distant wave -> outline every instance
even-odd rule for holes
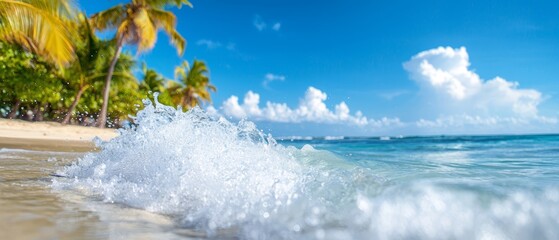
[[[326,136],[325,135],[324,140],[342,140],[346,137],[342,136]]]
[[[313,140],[313,137],[309,136],[287,136],[283,137],[278,137],[274,139],[283,140]]]

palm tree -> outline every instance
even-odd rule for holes
[[[71,117],[81,98],[82,94],[96,82],[106,77],[107,73],[103,71],[106,66],[108,61],[107,57],[112,52],[115,45],[113,41],[103,41],[98,39],[94,33],[87,18],[82,14],[80,14],[77,28],[78,32],[74,41],[76,46],[76,60],[72,62],[67,71],[65,71],[65,77],[75,92],[75,95],[71,104],[62,122],[64,124],[69,123]],[[127,72],[117,72],[115,75],[131,78]]]
[[[36,54],[45,58],[61,67],[67,64],[74,59],[74,52],[67,23],[74,18],[74,0],[0,0],[0,39],[8,42],[15,43]]]
[[[107,118],[113,121],[107,121],[107,126],[112,125],[118,121],[118,117],[122,119],[130,114],[135,112],[138,105],[141,104],[141,95],[139,91],[138,80],[134,77],[133,70],[136,64],[134,56],[127,52],[123,52],[120,56],[116,63],[110,91],[110,99],[115,100],[108,108]],[[109,61],[105,58],[112,58],[112,53],[114,52],[116,44],[114,40],[108,42],[102,41],[102,53],[98,60],[98,70],[94,70],[99,78],[88,80],[89,84],[85,94],[82,95],[79,103],[74,110],[79,113],[77,120],[80,120],[81,124],[87,125],[96,125],[92,115],[88,113],[100,112],[102,104],[101,97],[104,86],[105,79],[109,66]],[[74,84],[74,94],[77,91]]]
[[[190,69],[188,62],[185,60],[181,66],[176,67],[175,72],[175,76],[178,82],[173,81],[169,82],[168,90],[173,98],[174,103],[181,106],[185,109],[191,108],[199,104],[203,101],[211,102],[210,91],[216,92],[216,87],[211,84],[208,76],[205,75],[209,72],[205,62],[194,60],[192,67]]]
[[[153,100],[154,93],[159,93],[157,99],[159,103],[166,105],[172,105],[173,103],[172,99],[168,90],[166,87],[168,80],[154,70],[146,67],[148,66],[143,62],[142,68],[143,78],[139,86],[139,89],[141,93],[143,98],[147,97]]]
[[[163,29],[169,36],[173,45],[177,48],[179,55],[182,55],[186,42],[184,38],[176,31],[176,16],[170,11],[165,10],[164,7],[168,5],[173,5],[180,8],[183,4],[192,7],[188,0],[132,0],[127,4],[119,5],[93,15],[91,19],[94,28],[101,31],[108,29],[116,29],[116,36],[117,46],[107,75],[103,92],[103,104],[97,122],[98,127],[105,128],[107,114],[110,86],[115,64],[122,50],[123,44],[128,44],[137,46],[137,51],[142,52],[153,48],[156,41],[158,29]]]
[[[144,62],[142,65],[143,80],[140,84],[140,89],[143,93],[148,94],[156,92],[160,92],[161,93],[165,91],[165,85],[166,79],[159,74],[154,70],[147,67],[147,66]]]

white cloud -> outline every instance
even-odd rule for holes
[[[537,116],[532,118],[514,117],[503,117],[497,116],[489,117],[473,116],[464,114],[462,115],[456,115],[440,117],[433,120],[429,120],[421,119],[416,121],[415,126],[422,128],[448,128],[480,126],[483,127],[490,127],[492,128],[516,126],[522,127],[533,124],[557,124],[559,119],[555,118]]]
[[[276,23],[272,26],[272,28],[274,31],[279,31],[281,27],[281,23],[278,22]]]
[[[436,98],[431,102],[436,102],[436,107],[440,107],[441,114],[449,114],[462,113],[475,116],[525,117],[530,118],[536,117],[538,113],[538,106],[542,99],[541,93],[532,89],[520,89],[518,82],[511,82],[499,77],[485,81],[470,69],[469,55],[464,47],[456,49],[449,47],[440,47],[435,49],[424,51],[412,57],[410,61],[404,63],[404,68],[409,72],[412,79],[419,83],[423,90],[427,92],[426,96]]]
[[[268,84],[274,81],[285,81],[286,79],[287,78],[283,75],[279,75],[271,73],[267,73],[264,77],[264,82],[263,80],[262,85],[266,88],[268,88]]]
[[[415,131],[422,134],[467,134],[471,135],[480,134],[514,134],[537,133],[550,133],[558,130],[557,125],[559,121],[556,117],[552,117],[536,116],[531,118],[510,116],[506,117],[500,116],[485,116],[462,114],[460,115],[450,115],[438,117],[432,120],[420,119],[413,124],[408,125],[415,127]]]
[[[341,123],[345,124],[365,127],[366,126],[377,128],[391,126],[400,126],[404,124],[397,118],[384,118],[379,120],[369,119],[363,116],[360,110],[353,115],[346,103],[342,102],[334,106],[333,111],[328,108],[325,102],[327,98],[327,94],[318,89],[310,86],[296,108],[290,108],[286,103],[279,103],[267,102],[263,108],[259,107],[260,101],[260,95],[251,91],[246,94],[241,105],[237,96],[232,96],[223,103],[221,109],[224,114],[236,118],[247,118],[253,120],[276,122],[291,123],[309,122],[318,123]]]
[[[262,31],[266,29],[267,25],[262,19],[259,15],[256,15],[253,20],[253,24],[255,28],[259,31]]]
[[[266,30],[269,26],[268,27],[268,23],[265,22],[261,16],[257,15],[255,15],[253,21],[253,25],[258,31],[262,31]],[[273,25],[272,23],[270,29],[277,32],[278,31],[281,29],[281,23],[279,22],[275,22]]]
[[[300,123],[339,124],[358,127],[345,129],[356,129],[363,134],[369,130],[402,133],[437,134],[489,134],[512,133],[529,133],[557,131],[559,124],[559,118],[538,115],[538,106],[543,100],[542,95],[538,90],[520,88],[519,83],[506,80],[500,77],[484,80],[470,68],[469,55],[464,47],[455,49],[448,47],[440,47],[419,53],[403,64],[410,76],[420,87],[419,97],[412,107],[421,113],[404,122],[397,118],[372,119],[365,116],[359,111],[352,113],[349,107],[344,101],[332,106],[326,105],[327,93],[310,86],[296,106],[291,107],[284,103],[267,102],[261,106],[260,94],[250,91],[241,99],[235,95],[223,102],[219,110],[211,109],[211,111],[238,119],[245,118],[250,120],[274,123]],[[273,81],[286,81],[286,76],[269,73],[264,76],[264,86]],[[389,100],[412,92],[398,91],[382,93],[378,95]]]
[[[200,46],[204,46],[208,48],[209,49],[214,49],[218,48],[222,46],[223,45],[219,42],[214,41],[205,39],[198,40],[196,44]]]
[[[287,78],[286,77],[282,75],[278,75],[270,73],[268,73],[265,75],[265,79],[269,81],[283,81]]]
[[[231,42],[228,42],[225,44],[220,43],[222,42],[205,39],[202,39],[200,40],[199,40],[195,43],[199,46],[204,46],[208,49],[211,50],[223,48],[229,51],[236,51],[236,44]]]

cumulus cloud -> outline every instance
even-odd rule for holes
[[[470,63],[468,54],[465,47],[454,49],[450,47],[441,47],[421,52],[414,56],[409,61],[404,63],[404,67],[409,73],[412,79],[419,83],[423,90],[428,92],[427,96],[435,96],[438,107],[446,104],[446,110],[452,109],[451,113],[461,112],[470,115],[520,117],[536,117],[538,113],[538,106],[542,100],[542,94],[536,90],[519,88],[519,83],[508,81],[500,77],[487,80],[481,79],[479,75],[469,69]]]
[[[456,134],[549,132],[557,128],[559,121],[558,117],[546,117],[538,114],[538,106],[543,101],[541,92],[533,89],[521,88],[519,83],[507,80],[501,77],[484,80],[470,68],[469,54],[464,47],[458,48],[440,47],[419,53],[403,64],[404,68],[420,87],[420,97],[413,107],[419,109],[421,114],[409,117],[409,121],[403,122],[398,118],[370,119],[358,111],[353,113],[344,101],[330,107],[326,104],[327,94],[317,88],[309,87],[296,106],[289,106],[285,103],[267,102],[263,103],[259,94],[252,91],[247,92],[242,99],[236,96],[232,96],[222,103],[220,109],[210,108],[211,112],[239,119],[246,118],[250,120],[277,123],[300,123],[343,124],[349,126],[357,126],[362,129],[430,134]],[[286,76],[269,73],[264,76],[264,86],[274,81],[286,81]],[[380,94],[380,96],[388,100],[410,93],[405,90]],[[428,106],[423,110],[421,106]]]
[[[266,30],[269,26],[268,23],[265,22],[261,16],[257,15],[255,15],[253,21],[253,25],[258,31],[262,31]],[[271,23],[270,29],[277,32],[278,31],[281,29],[281,24],[280,22],[276,22],[272,24]]]
[[[305,93],[304,97],[299,101],[299,105],[295,108],[291,108],[285,103],[266,102],[264,107],[260,108],[260,95],[251,91],[247,92],[242,103],[239,103],[239,97],[233,96],[223,102],[221,109],[224,114],[238,119],[245,118],[256,120],[275,122],[292,123],[310,122],[319,123],[343,123],[349,125],[379,127],[404,125],[398,118],[384,118],[377,120],[367,118],[359,111],[354,114],[352,114],[347,104],[342,102],[334,106],[334,110],[329,109],[326,104],[327,94],[318,89],[310,86]]]
[[[470,68],[470,62],[467,50],[463,47],[454,49],[450,47],[440,47],[419,53],[403,64],[404,68],[409,73],[411,78],[420,85],[424,97],[423,104],[429,104],[429,110],[433,111],[438,117],[427,119],[422,118],[416,121],[414,125],[420,129],[440,129],[469,131],[477,129],[481,132],[518,132],[524,129],[528,131],[539,131],[559,122],[556,117],[547,117],[538,115],[538,107],[542,100],[542,95],[538,90],[520,88],[520,83],[510,81],[498,76],[488,80],[484,80]]]
[[[274,81],[285,81],[286,79],[287,78],[283,75],[279,75],[271,73],[267,73],[264,77],[264,82],[263,80],[262,85],[266,88],[268,88],[268,84]]]
[[[281,27],[281,23],[278,22],[276,23],[272,26],[272,28],[274,31],[279,31]]]
[[[253,24],[255,28],[259,31],[262,31],[266,29],[267,25],[262,19],[259,15],[256,15],[253,20]]]

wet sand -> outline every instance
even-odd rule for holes
[[[20,149],[37,150],[63,151],[66,152],[81,152],[95,150],[95,144],[91,141],[62,140],[42,139],[30,139],[20,138],[4,137],[0,137],[0,148]]]
[[[79,192],[53,189],[50,185],[53,178],[51,174],[61,167],[73,161],[85,153],[75,152],[35,151],[0,148],[0,239],[177,239],[189,236],[174,232],[174,222],[169,217],[123,206],[99,201],[93,197],[84,195]]]
[[[0,119],[0,239],[158,239],[197,239],[206,237],[206,233],[176,226],[177,222],[172,217],[102,201],[93,195],[77,191],[51,188],[52,180],[64,181],[68,179],[56,177],[56,171],[79,158],[88,152],[96,150],[92,138],[99,137],[106,141],[118,135],[115,129],[101,129],[77,126],[65,126],[58,123],[41,122],[35,123],[16,120]],[[223,239],[234,238],[230,236]]]

